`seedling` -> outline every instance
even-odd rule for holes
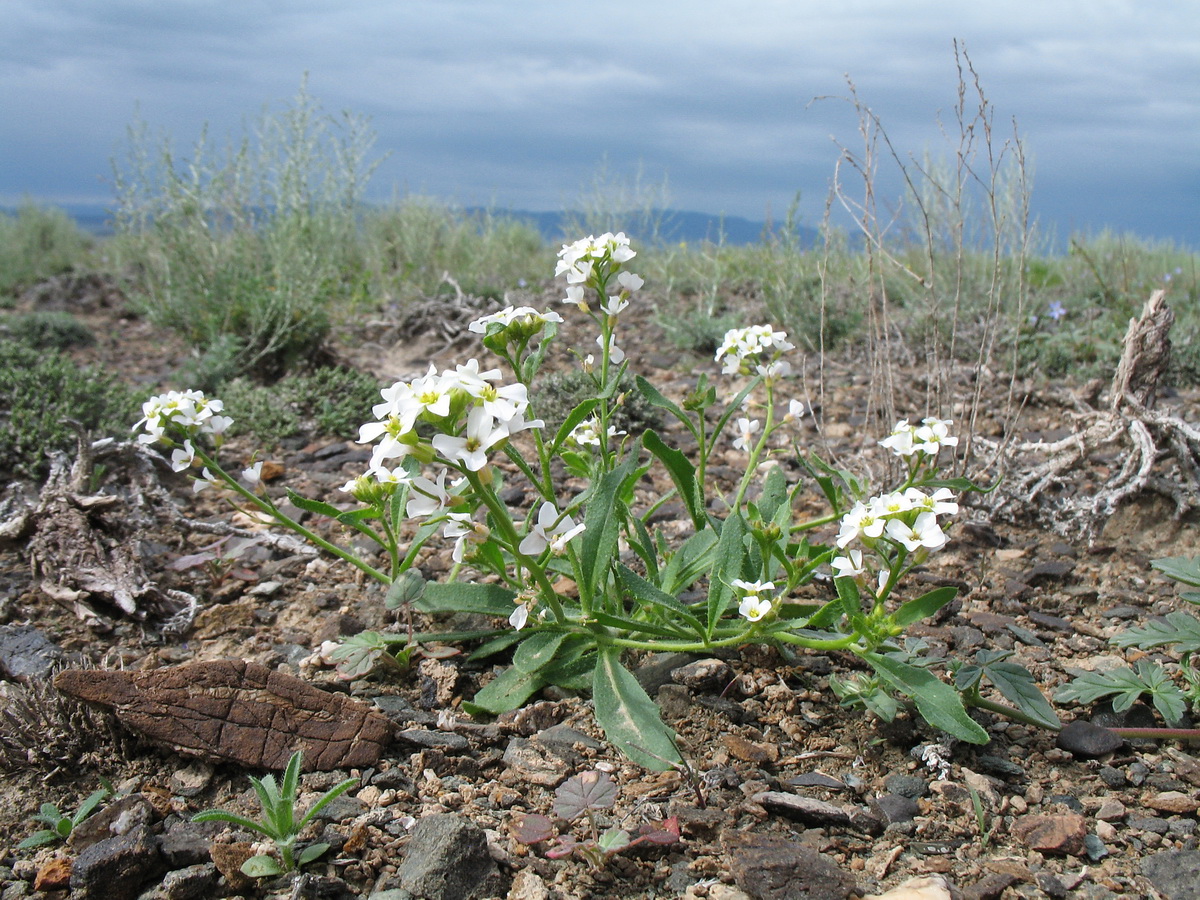
[[[595,812],[613,807],[618,793],[617,784],[605,773],[595,769],[572,777],[557,788],[553,811],[555,816],[570,823],[586,815],[588,828],[586,837],[581,840],[570,834],[561,834],[551,818],[538,814],[527,814],[518,825],[515,836],[521,843],[532,844],[553,840],[555,845],[546,853],[547,857],[556,859],[577,855],[587,861],[592,868],[601,869],[609,857],[643,843],[669,845],[680,841],[679,822],[674,816],[659,824],[643,824],[634,838],[625,830],[612,826],[602,832]]]
[[[222,809],[206,810],[194,816],[193,822],[223,821],[260,834],[274,841],[280,859],[261,854],[248,859],[240,868],[248,877],[263,877],[288,873],[317,859],[329,849],[329,843],[310,843],[297,857],[293,850],[297,837],[326,805],[358,783],[358,778],[346,779],[323,794],[301,819],[296,820],[295,808],[302,754],[297,750],[290,758],[285,770],[281,789],[277,786],[274,776],[268,774],[261,779],[251,776],[250,780],[264,812],[261,823]]]
[[[54,803],[43,803],[40,808],[40,812],[33,816],[33,820],[49,826],[34,833],[19,843],[16,849],[27,849],[41,846],[57,841],[66,841],[77,827],[92,814],[111,793],[108,788],[101,788],[90,794],[69,817],[63,814]]]

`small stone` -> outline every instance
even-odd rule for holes
[[[144,883],[163,874],[166,867],[159,853],[156,840],[148,826],[142,824],[127,833],[102,840],[83,850],[76,859],[71,871],[70,884],[73,891],[79,891],[89,897],[104,897],[108,900],[132,900],[138,896]]]
[[[1019,780],[1026,777],[1026,771],[1021,765],[1001,757],[990,755],[981,755],[975,762],[981,771],[1007,779]]]
[[[920,807],[916,799],[897,794],[884,794],[870,801],[869,805],[873,812],[888,825],[910,821],[920,814]]]
[[[901,774],[894,774],[885,779],[885,788],[891,793],[916,799],[928,795],[930,789],[927,781],[923,778],[917,776]]]
[[[1102,821],[1098,821],[1095,827],[1095,836],[1101,841],[1112,841],[1116,840],[1118,833],[1116,828],[1108,822]]]
[[[214,843],[210,849],[211,859],[231,890],[237,892],[246,890],[252,886],[255,881],[241,872],[241,866],[256,853],[253,846],[250,842]]]
[[[1160,818],[1151,816],[1139,816],[1127,820],[1128,829],[1148,832],[1153,834],[1164,835],[1168,833],[1170,829],[1169,823]]]
[[[15,626],[3,625],[0,629],[0,674],[12,681],[25,682],[32,678],[43,678],[48,676],[54,667],[64,656],[63,651],[34,626],[28,625]]]
[[[847,827],[873,834],[883,833],[884,825],[880,819],[866,809],[847,806],[839,806],[811,798],[780,792],[763,792],[753,796],[753,800],[765,808],[809,824],[818,826]]]
[[[247,592],[249,595],[259,597],[270,597],[277,593],[283,588],[283,583],[276,581],[265,581],[256,585]]]
[[[1197,878],[1197,874],[1200,870],[1200,851],[1192,850],[1173,850],[1152,855],[1143,860],[1141,866],[1143,874],[1167,900],[1200,900],[1200,882]]]
[[[471,897],[497,896],[499,872],[489,853],[486,835],[479,827],[463,817],[453,814],[438,814],[422,817],[414,827],[404,860],[397,873],[400,887],[425,900],[466,900]]]
[[[1123,803],[1114,798],[1106,798],[1101,805],[1094,816],[1101,821],[1110,822],[1118,821],[1126,816],[1127,810]]]
[[[427,749],[438,749],[461,753],[470,749],[470,743],[465,736],[452,732],[422,729],[406,729],[396,733],[396,739],[409,744]]]
[[[549,900],[550,894],[549,889],[543,880],[533,869],[528,868],[518,871],[513,879],[511,887],[507,895],[507,900]]]
[[[1103,766],[1099,771],[1100,778],[1109,788],[1118,789],[1126,787],[1128,783],[1126,776],[1122,771],[1112,766]]]
[[[1087,827],[1084,818],[1077,814],[1069,813],[1061,815],[1029,815],[1023,816],[1015,821],[1012,830],[1014,835],[1029,848],[1043,853],[1079,856],[1083,851]]]
[[[729,665],[722,660],[709,658],[698,660],[672,670],[671,677],[674,682],[695,690],[723,690],[732,679],[732,671]]]
[[[1200,802],[1178,791],[1168,791],[1156,795],[1145,801],[1145,805],[1156,811],[1179,814],[1190,814],[1200,808]]]
[[[847,786],[844,782],[820,772],[809,772],[788,780],[791,785],[799,787],[816,787],[834,790],[846,790]]]
[[[170,781],[170,787],[173,792],[183,797],[195,797],[204,791],[210,783],[213,776],[213,766],[201,760],[194,760],[188,765],[175,771],[172,775]]]
[[[34,883],[34,890],[43,892],[65,890],[70,887],[71,867],[71,860],[56,856],[48,861],[39,868]]]
[[[750,833],[726,834],[723,842],[730,869],[739,889],[759,900],[841,900],[855,892],[854,878],[816,850],[796,841]]]
[[[215,864],[208,862],[174,870],[167,873],[157,891],[162,900],[204,900],[218,895],[218,886],[221,875]]]
[[[1059,733],[1055,744],[1060,748],[1067,751],[1078,757],[1092,759],[1111,753],[1124,745],[1124,739],[1110,730],[1083,720],[1076,720],[1066,725]]]
[[[987,875],[979,881],[963,890],[962,895],[964,900],[999,900],[1004,891],[1019,880],[1016,876],[1010,873],[993,872]]]
[[[777,761],[779,756],[778,744],[772,743],[759,743],[750,741],[738,735],[730,733],[726,733],[721,736],[722,742],[733,756],[740,760],[760,766]]]

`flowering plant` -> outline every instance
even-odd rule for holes
[[[943,523],[958,510],[954,492],[977,489],[968,480],[938,478],[938,453],[957,444],[946,420],[903,421],[880,443],[903,460],[902,478],[892,489],[870,497],[865,481],[798,450],[796,426],[804,405],[783,395],[789,372],[787,334],[765,325],[731,330],[715,354],[724,376],[736,379],[732,399],[719,409],[716,389],[702,373],[694,390],[678,404],[639,376],[636,389],[688,433],[696,451],[688,456],[651,429],[634,438],[617,428],[614,418],[625,397],[617,389],[630,364],[619,344],[619,322],[644,282],[626,266],[636,255],[624,234],[605,234],[562,246],[556,274],[566,278],[565,300],[596,324],[598,353],[580,357],[594,390],[551,435],[534,414],[531,389],[562,318],[555,312],[511,307],[469,326],[512,375],[510,380],[476,360],[385,388],[359,440],[374,447],[369,467],[343,488],[359,505],[349,512],[288,492],[295,506],[327,516],[376,540],[386,551],[388,565],[380,569],[289,519],[266,493],[227,474],[203,446],[203,434],[219,439],[227,425],[218,402],[193,392],[156,398],[146,403],[142,439],[168,445],[176,469],[198,467],[202,485],[219,484],[388,587],[388,606],[410,605],[425,613],[463,612],[496,616],[507,625],[481,632],[424,635],[366,634],[352,639],[337,651],[345,674],[364,673],[395,646],[451,639],[483,639],[475,658],[512,650],[512,663],[478,692],[465,710],[493,714],[516,708],[547,684],[592,692],[597,720],[611,742],[639,764],[658,769],[679,763],[674,735],[625,663],[627,654],[640,651],[708,652],[752,643],[858,655],[876,672],[876,690],[853,695],[904,694],[929,722],[963,740],[983,743],[987,734],[968,714],[964,702],[1021,715],[974,694],[958,692],[898,640],[908,626],[939,611],[957,592],[946,586],[900,601],[904,577],[947,542]],[[772,456],[794,451],[833,509],[828,515],[799,522],[794,511],[804,483],[789,484]],[[454,571],[448,583],[426,583],[414,567],[422,549],[438,531],[453,544]],[[723,494],[708,475],[709,461],[730,439],[747,464],[735,487]],[[674,545],[653,524],[656,512],[671,498],[683,506],[692,532]],[[536,498],[523,517],[501,499],[505,477],[519,475]],[[673,484],[663,496],[646,498],[642,478],[656,466]],[[584,488],[570,493],[558,484],[558,459]],[[834,546],[809,542],[811,532],[839,524]],[[808,586],[823,579],[835,589],[830,599]],[[406,547],[401,540],[405,518],[417,525]],[[460,581],[463,565],[478,575]]]

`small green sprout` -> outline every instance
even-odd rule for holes
[[[251,775],[250,780],[264,812],[261,823],[221,809],[206,810],[193,816],[193,822],[223,821],[260,834],[274,841],[280,860],[266,855],[258,855],[247,860],[242,867],[242,872],[250,877],[262,877],[288,873],[317,859],[329,849],[329,843],[317,843],[307,846],[297,857],[292,851],[298,835],[326,805],[358,783],[358,778],[346,779],[323,794],[301,819],[296,820],[295,808],[302,754],[297,750],[290,758],[285,770],[281,789],[277,786],[274,776],[268,774],[260,780]]]
[[[40,812],[34,815],[33,819],[49,827],[36,832],[19,843],[16,849],[25,849],[39,847],[57,841],[66,841],[77,827],[93,813],[104,800],[110,796],[110,789],[102,788],[93,792],[83,801],[72,815],[64,816],[54,803],[43,803],[40,808]]]

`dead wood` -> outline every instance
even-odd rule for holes
[[[1012,516],[1019,510],[1036,509],[1054,529],[1065,535],[1073,531],[1092,538],[1101,524],[1124,501],[1144,491],[1156,491],[1172,498],[1177,518],[1200,506],[1200,429],[1177,416],[1155,410],[1158,392],[1171,358],[1169,332],[1175,318],[1160,289],[1148,298],[1140,317],[1131,320],[1123,341],[1123,351],[1108,391],[1108,402],[1101,407],[1096,386],[1073,398],[1074,410],[1066,414],[1078,425],[1074,433],[1058,441],[1016,443],[1005,449],[1005,470],[1011,474],[994,496],[992,513]],[[1080,482],[1095,478],[1093,456],[1105,452],[1121,460],[1120,466],[1097,490],[1085,491]]]

